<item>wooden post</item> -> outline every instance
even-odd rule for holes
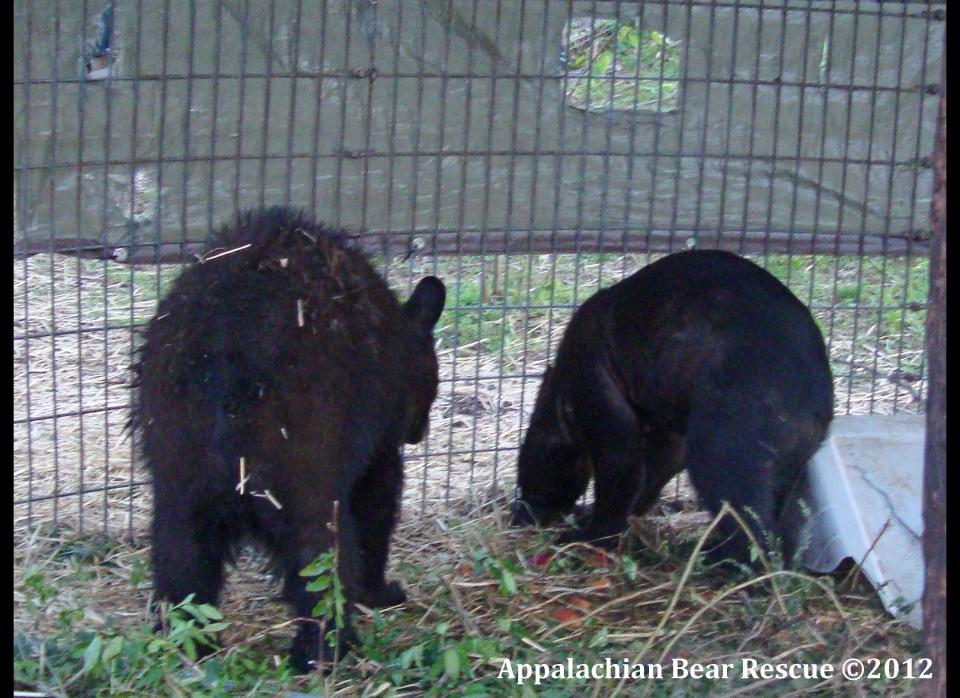
[[[932,237],[930,247],[929,276],[930,280],[926,328],[926,344],[928,359],[928,380],[924,482],[924,532],[925,586],[923,602],[923,654],[933,661],[934,679],[921,686],[927,696],[946,696],[946,494],[945,471],[946,449],[945,429],[946,339],[946,207],[946,78],[944,73],[941,80],[936,145],[932,160],[934,171],[934,192],[931,208]]]

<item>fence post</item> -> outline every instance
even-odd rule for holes
[[[923,654],[933,661],[934,679],[926,685],[926,696],[946,696],[946,570],[945,401],[946,361],[945,352],[946,330],[946,240],[945,236],[946,216],[946,78],[944,70],[941,79],[936,144],[933,156],[934,190],[931,207],[932,234],[929,269],[930,283],[926,327],[926,343],[928,358],[928,381],[924,478],[924,531],[925,587],[923,601]]]

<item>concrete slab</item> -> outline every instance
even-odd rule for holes
[[[832,424],[830,436],[809,464],[811,491],[811,516],[806,533],[810,541],[800,560],[807,568],[817,572],[832,572],[846,557],[856,562],[877,591],[886,609],[919,630],[922,624],[921,603],[924,581],[922,496],[925,417],[918,415],[871,416],[838,416]]]

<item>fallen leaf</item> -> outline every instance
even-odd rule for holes
[[[611,567],[615,561],[614,557],[608,553],[603,551],[596,550],[591,552],[587,559],[588,564],[594,567]]]
[[[595,579],[589,581],[588,586],[592,588],[597,589],[607,588],[611,586],[611,580],[607,577],[603,577]]]
[[[554,612],[555,619],[561,622],[573,622],[582,619],[582,614],[570,608],[561,608]]]
[[[583,610],[588,610],[591,606],[591,602],[587,599],[581,596],[573,596],[568,599],[568,603],[579,608]]]
[[[529,564],[538,567],[546,567],[553,560],[553,553],[547,552],[541,552],[529,558]]]

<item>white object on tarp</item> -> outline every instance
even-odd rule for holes
[[[841,416],[834,419],[828,438],[809,464],[811,495],[811,515],[806,533],[808,544],[801,557],[802,563],[814,572],[832,572],[846,557],[853,560],[876,589],[885,608],[893,615],[920,629],[922,625],[921,603],[924,579],[922,497],[925,418],[919,415],[865,416]]]

